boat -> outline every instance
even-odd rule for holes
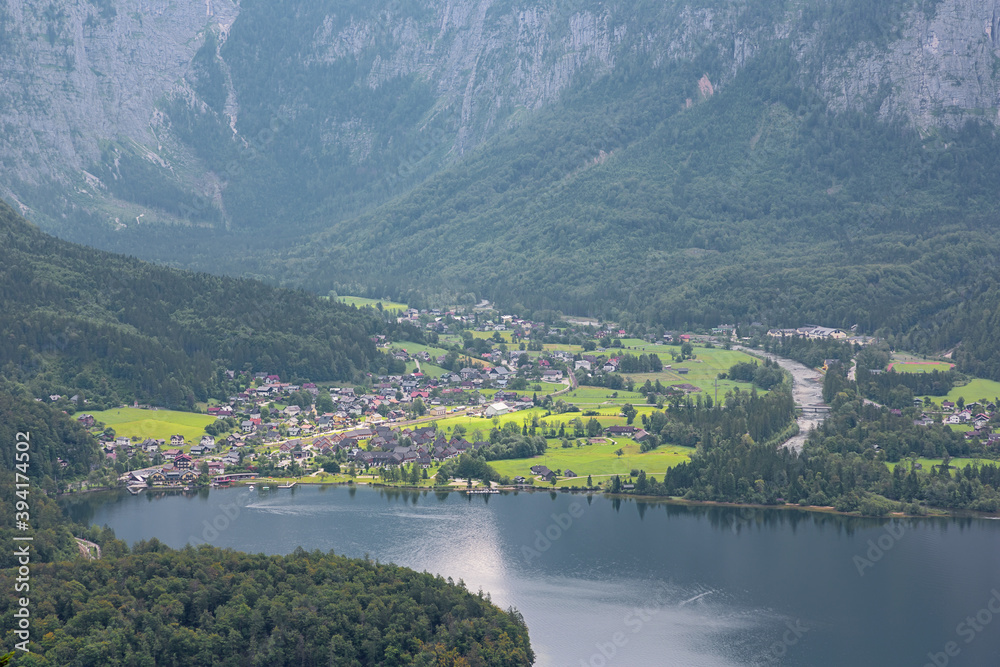
[[[256,490],[255,489],[254,485],[252,484],[249,485],[249,490],[252,491]]]

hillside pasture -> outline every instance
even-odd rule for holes
[[[188,445],[195,444],[205,432],[205,427],[214,422],[215,418],[207,415],[167,410],[132,408],[118,408],[92,413],[95,419],[114,429],[118,436],[143,439],[161,439],[169,442],[171,436],[177,434],[182,435]]]

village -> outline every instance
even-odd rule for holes
[[[618,399],[588,403],[581,396],[610,388],[634,395],[639,410],[653,410],[653,403],[708,390],[687,380],[718,347],[730,348],[738,327],[722,326],[701,334],[604,328],[593,322],[578,322],[558,327],[505,315],[467,314],[451,311],[409,309],[399,313],[398,320],[428,334],[434,344],[416,344],[375,337],[375,342],[408,372],[371,377],[364,386],[323,386],[307,381],[288,382],[276,373],[227,370],[227,376],[242,388],[227,400],[207,405],[204,413],[215,420],[196,441],[175,433],[168,438],[139,438],[113,434],[88,413],[76,418],[82,426],[98,432],[108,461],[126,464],[119,480],[130,487],[187,487],[208,482],[224,483],[263,469],[278,474],[333,471],[376,472],[395,469],[428,470],[468,452],[490,447],[486,437],[492,427],[521,411],[529,411],[537,424],[537,409],[573,412],[582,416],[600,414],[604,425],[599,433],[586,433],[593,442],[605,442],[597,436],[623,437],[638,447],[648,435],[642,428],[621,422]],[[990,446],[1000,445],[1000,434],[993,433],[992,407],[971,404],[955,412],[955,404],[945,400],[937,413],[916,402],[923,409],[915,423],[922,426],[940,422],[955,426]],[[838,329],[811,326],[788,330],[759,330],[758,335],[871,342]],[[509,480],[514,484],[553,482],[556,473],[541,463]],[[487,421],[472,435],[463,429],[440,429],[438,424],[458,418]],[[649,377],[667,373],[671,382],[654,390]],[[558,469],[560,479],[574,479],[575,471]],[[648,378],[641,389],[626,373]],[[701,359],[686,359],[697,344]],[[606,403],[613,409],[590,410]],[[637,358],[650,367],[636,367]]]

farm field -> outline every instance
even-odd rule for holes
[[[696,449],[664,445],[651,452],[641,453],[639,444],[620,437],[615,443],[601,445],[597,444],[563,449],[556,443],[551,443],[545,455],[524,459],[514,459],[488,462],[502,475],[532,477],[530,468],[535,465],[544,465],[553,470],[571,470],[582,479],[560,480],[559,486],[584,485],[588,475],[594,476],[594,484],[616,475],[628,476],[632,469],[646,470],[647,475],[656,474],[659,478],[670,468],[690,459]],[[620,458],[614,454],[620,448],[624,450],[624,455]]]
[[[944,399],[955,403],[961,396],[967,404],[976,401],[988,401],[993,402],[995,398],[1000,397],[1000,382],[977,378],[972,380],[966,385],[954,387],[946,396],[931,396],[930,398],[934,403],[939,405]],[[921,400],[926,397],[920,396]]]
[[[381,302],[384,311],[404,311],[408,309],[408,305],[396,302],[352,296],[341,296],[336,299],[347,305],[352,305],[359,308],[366,307],[375,307]]]
[[[954,364],[945,362],[923,361],[894,361],[889,365],[889,369],[902,373],[927,373],[935,371],[947,371],[954,367]]]
[[[450,372],[432,363],[421,361],[419,365],[420,371],[426,376],[434,378],[438,378],[446,373]],[[417,372],[417,362],[411,361],[406,363],[406,372],[410,374]]]
[[[615,390],[602,387],[581,386],[559,397],[570,403],[583,407],[590,407],[598,405],[616,405],[620,406],[629,403],[636,405],[646,404],[646,397],[638,392],[631,392],[624,390]]]
[[[560,424],[568,424],[579,417],[585,424],[592,416],[584,416],[582,412],[570,412],[545,416],[546,410],[542,408],[533,408],[508,414],[497,418],[497,425],[501,427],[506,423],[514,423],[521,428],[526,421],[529,425],[536,415],[544,424],[558,428]],[[466,429],[466,439],[472,439],[471,434],[479,430],[485,439],[494,426],[492,419],[462,415],[458,415],[434,420],[439,430],[448,433],[453,432],[455,427],[460,425]],[[593,410],[599,414],[594,415],[603,427],[626,424],[626,418],[620,415],[620,406],[615,405]],[[636,408],[639,415],[651,413],[654,408]],[[641,417],[637,416],[634,424],[641,425]]]
[[[114,429],[118,436],[158,439],[169,441],[171,435],[178,434],[183,435],[188,445],[195,444],[204,434],[205,426],[215,421],[215,417],[199,414],[166,410],[158,410],[134,408],[119,408],[115,409],[92,413],[95,419]]]
[[[672,367],[659,373],[645,373],[623,374],[633,379],[637,385],[643,385],[648,380],[654,384],[658,380],[665,385],[680,385],[687,384],[697,388],[708,395],[714,396],[716,388],[715,382],[719,373],[726,372],[732,366],[741,362],[753,362],[759,360],[743,352],[713,348],[695,348],[696,359],[689,359],[682,362],[673,362],[669,351],[661,350],[675,350],[679,352],[679,346],[657,346],[646,343],[651,351],[656,351],[665,364]],[[718,379],[718,395],[720,399],[729,391],[738,388],[742,391],[751,391],[752,384]],[[686,369],[687,373],[679,373],[679,369]],[[767,392],[758,389],[759,394]],[[659,347],[661,351],[653,350]],[[640,349],[636,352],[643,353]]]
[[[426,351],[432,359],[449,354],[449,350],[439,347],[406,341],[394,343],[388,348],[391,350],[400,350],[405,351],[412,356]],[[461,364],[466,365],[466,357],[470,357],[472,365],[481,367],[489,365],[486,361],[470,355],[463,352],[459,358]]]

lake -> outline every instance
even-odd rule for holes
[[[463,581],[471,591],[485,590],[500,607],[516,606],[526,618],[539,666],[665,665],[719,667],[754,665],[857,666],[1000,665],[1000,522],[978,518],[879,521],[800,511],[684,506],[548,492],[477,496],[338,487],[299,486],[291,490],[232,488],[182,495],[101,494],[78,499],[68,507],[75,519],[112,527],[128,543],[155,537],[173,547],[204,542],[245,551],[284,555],[299,547],[387,561]]]

